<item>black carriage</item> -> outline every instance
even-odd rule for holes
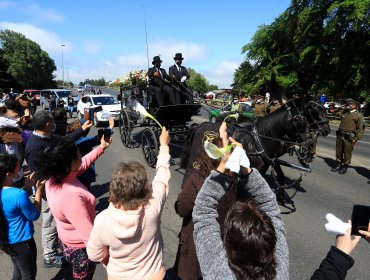
[[[165,126],[171,137],[170,145],[176,145],[184,143],[187,139],[188,132],[192,124],[192,116],[196,115],[199,111],[201,106],[200,104],[185,104],[171,105],[156,107],[152,100],[150,88],[146,85],[136,85],[134,86],[128,86],[123,88],[121,102],[121,110],[119,122],[120,137],[122,142],[125,147],[137,147],[140,145],[133,135],[135,129],[140,130],[142,150],[146,161],[149,166],[155,167],[159,150],[159,137],[162,131],[157,124],[150,118],[144,118],[134,109],[137,101],[152,115],[156,118],[161,125]]]

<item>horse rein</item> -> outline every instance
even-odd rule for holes
[[[286,144],[295,145],[301,146],[308,138],[301,137],[301,133],[297,132],[297,138],[302,140],[301,142],[288,140],[259,134],[257,128],[255,121],[251,130],[244,128],[238,128],[237,131],[244,132],[252,136],[256,146],[257,152],[255,153],[247,153],[247,156],[261,156],[264,161],[270,162],[271,165],[276,159],[272,159],[267,155],[263,146],[260,138],[263,138],[276,141],[282,142]],[[308,124],[307,118],[300,112],[293,99],[293,104],[298,114],[292,117],[291,108],[287,104],[283,104],[290,115],[289,118],[292,122],[292,126],[298,131],[297,125],[293,122],[299,119],[303,122],[304,120]]]

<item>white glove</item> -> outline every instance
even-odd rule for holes
[[[182,83],[186,81],[187,79],[186,75],[185,77],[184,75],[181,79],[181,81]]]
[[[246,168],[249,168],[250,166],[250,162],[246,154],[244,149],[238,146],[237,146],[232,153],[225,166],[226,169],[230,169],[231,171],[235,173],[239,173],[240,169],[240,166],[242,166]]]
[[[341,220],[334,216],[334,215],[330,213],[326,215],[326,218],[328,222],[329,223],[325,224],[325,227],[327,231],[335,234],[345,234],[347,230],[347,229],[351,228],[351,225],[349,223],[345,223]]]

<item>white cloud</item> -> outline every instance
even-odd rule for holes
[[[95,40],[88,40],[84,42],[84,48],[86,53],[90,55],[92,55],[96,54],[101,50],[104,45],[104,43],[103,41]]]
[[[203,45],[192,42],[178,41],[172,39],[168,40],[156,40],[149,43],[149,67],[153,66],[151,63],[154,56],[159,55],[161,56],[161,60],[163,61],[162,66],[164,69],[168,69],[174,62],[173,58],[175,54],[179,52],[183,54],[184,59],[184,66],[189,65],[189,62],[194,62],[201,61],[207,58],[207,48]],[[148,65],[148,60],[147,55],[145,51],[144,52],[129,54],[123,54],[117,57],[116,61],[122,68],[120,73],[122,74],[135,69],[147,69]]]
[[[60,56],[61,52],[61,44],[65,44],[64,49],[63,47],[64,52],[69,52],[72,48],[72,43],[67,41],[63,41],[58,34],[46,30],[32,25],[27,23],[0,22],[0,29],[7,29],[12,30],[16,32],[22,33],[24,35],[28,38],[34,41],[40,45],[42,49],[49,53],[49,56],[56,57]]]
[[[206,71],[205,75],[210,84],[215,84],[223,88],[229,88],[233,81],[234,72],[239,66],[242,61],[242,59],[238,60],[224,60],[220,62],[217,66],[211,67],[210,70]]]
[[[153,55],[149,58],[151,58],[156,55],[160,54],[162,59],[164,63],[168,63],[172,64],[175,53],[182,53],[184,58],[186,62],[195,62],[204,60],[207,56],[207,48],[203,45],[192,42],[181,41],[177,41],[172,39],[169,40],[157,40],[150,42],[149,47],[149,53]]]
[[[18,10],[32,18],[32,21],[36,20],[40,22],[63,22],[64,18],[62,14],[55,10],[54,9],[44,8],[35,3],[28,5],[19,5]]]

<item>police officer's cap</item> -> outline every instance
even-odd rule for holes
[[[359,104],[359,103],[351,98],[347,98],[349,99],[346,99],[346,104],[349,105],[353,104],[354,105],[358,106]]]

